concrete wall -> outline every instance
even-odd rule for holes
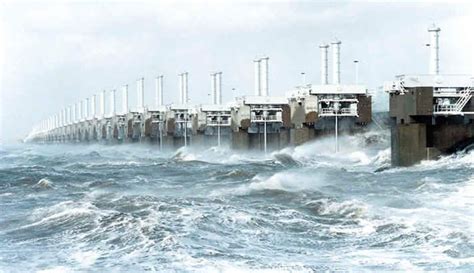
[[[372,101],[371,97],[367,96],[363,95],[365,96],[358,96],[357,98],[359,102],[358,105],[358,114],[357,123],[366,125],[372,121]]]
[[[240,130],[236,131],[233,131],[232,136],[232,148],[238,150],[248,150],[250,146],[249,143],[249,134],[244,130]]]
[[[396,118],[397,123],[409,123],[414,122],[413,118],[416,116],[431,116],[433,113],[433,91],[432,87],[419,87],[417,88],[413,88],[408,90],[408,92],[402,95],[400,94],[390,94],[390,100],[389,104],[390,110],[390,116]]]
[[[392,165],[399,166],[409,166],[417,163],[427,158],[426,141],[426,124],[395,124],[391,130],[391,148],[392,152],[391,155]]]
[[[433,116],[433,87],[418,87],[407,89],[406,94],[390,94],[390,115],[392,119],[391,130],[391,134],[392,165],[397,166],[408,166],[419,163],[422,160],[429,159],[433,159],[442,154],[450,154],[467,145],[473,142],[474,138],[474,127],[472,118],[468,116],[455,115],[451,116]],[[467,107],[471,107],[471,101]]]
[[[456,150],[464,148],[465,145],[472,143],[472,139],[474,136],[474,124],[464,124],[438,124],[428,127],[431,127],[429,138],[431,138],[432,147],[436,147],[440,152],[445,154],[455,152]]]
[[[314,138],[314,128],[303,127],[301,128],[294,128],[289,131],[289,143],[293,146],[295,146],[303,144],[309,141],[313,138]]]

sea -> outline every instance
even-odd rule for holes
[[[0,272],[333,272],[474,272],[474,152],[464,151],[432,161],[424,161],[412,167],[390,167],[390,136],[387,130],[374,130],[354,135],[341,135],[337,153],[334,138],[330,136],[303,145],[265,153],[261,151],[237,151],[224,147],[184,147],[174,151],[160,151],[158,145],[134,144],[111,145],[91,144],[16,144],[0,146]]]

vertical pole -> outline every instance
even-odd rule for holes
[[[137,80],[137,111],[139,112],[143,112],[144,110],[144,78],[141,78]]]
[[[179,104],[183,105],[184,103],[183,88],[184,84],[183,83],[183,73],[182,73],[178,75],[179,77]]]
[[[116,90],[115,89],[110,91],[110,114],[112,117],[115,116],[116,112],[115,107],[116,103],[115,98],[115,94]]]
[[[101,118],[104,118],[105,114],[105,100],[106,92],[104,89],[100,94],[100,113],[99,113]]]
[[[439,36],[440,28],[439,28],[434,25],[427,30],[430,32],[430,50],[430,74],[435,74],[435,75],[439,74]]]
[[[159,77],[156,77],[155,82],[155,105],[156,107],[160,106],[160,92],[159,83],[160,85]]]
[[[156,106],[162,106],[163,104],[163,75],[161,75],[156,78]]]
[[[327,85],[328,83],[328,49],[329,45],[327,44],[322,44],[318,47],[320,48],[321,58],[321,77],[321,84],[323,85]]]
[[[267,111],[265,111],[263,112],[264,126],[264,151],[266,155],[267,153],[267,121],[266,123],[267,119]]]
[[[221,120],[221,116],[218,116],[217,118],[218,126],[217,124],[218,128],[217,126],[218,132],[218,147],[222,146],[221,145],[221,134],[220,130]]]
[[[164,150],[163,149],[162,134],[163,127],[163,123],[164,122],[160,121],[159,126],[159,135],[160,147],[160,151]]]
[[[217,94],[216,77],[216,73],[212,73],[210,74],[211,78],[211,94],[212,104],[218,104],[217,101]]]
[[[85,107],[85,119],[88,120],[90,116],[89,115],[89,107],[90,101],[89,103],[89,98],[84,99],[86,100]]]
[[[261,95],[264,96],[268,96],[269,94],[269,90],[268,86],[269,82],[268,78],[269,70],[268,72],[269,67],[268,64],[269,58],[267,57],[265,57],[260,60],[261,61],[260,66],[261,72],[261,82],[260,86],[261,90]]]
[[[359,62],[358,60],[354,60],[355,68],[355,84],[357,85],[359,82]]]
[[[335,151],[337,154],[338,150],[338,113],[336,109],[335,111]]]
[[[221,105],[222,103],[222,72],[217,72],[215,78],[216,76],[216,90],[217,104]]]
[[[261,77],[260,64],[260,60],[258,59],[256,60],[254,60],[254,88],[255,96],[261,96]]]
[[[188,97],[188,72],[185,72],[183,75],[183,94],[184,104],[187,105],[188,103],[189,98]]]
[[[122,88],[122,110],[124,115],[127,115],[128,113],[128,85],[124,85]]]
[[[78,111],[78,116],[79,122],[81,122],[84,116],[83,115],[83,109],[84,105],[83,104],[83,100],[81,100],[79,104]]]
[[[187,147],[187,112],[185,116],[184,129],[184,146]]]
[[[337,40],[336,40],[331,43],[332,44],[333,54],[333,84],[337,84],[336,85],[340,84],[340,49],[341,41]]]
[[[94,119],[96,115],[96,95],[93,95],[91,98],[91,118]]]

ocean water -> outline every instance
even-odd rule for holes
[[[474,272],[474,153],[461,153],[407,168],[391,168],[388,131],[340,137],[340,153],[334,153],[334,141],[330,138],[267,154],[238,152],[223,148],[200,149],[190,148],[161,153],[156,146],[136,145],[25,145],[3,146],[0,150],[0,272],[132,272],[149,271],[172,272],[309,272],[332,271],[372,272],[393,271],[447,271]]]

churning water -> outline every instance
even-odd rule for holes
[[[343,271],[474,271],[474,153],[458,154],[408,168],[388,168],[390,155],[388,133],[372,132],[361,135],[341,137],[341,152],[333,153],[333,139],[326,139],[266,155],[236,152],[226,149],[182,149],[174,153],[160,153],[156,146],[132,145],[105,146],[97,145],[24,145],[4,147],[0,150],[0,271],[101,271],[179,271],[218,272],[280,271],[284,272]]]

